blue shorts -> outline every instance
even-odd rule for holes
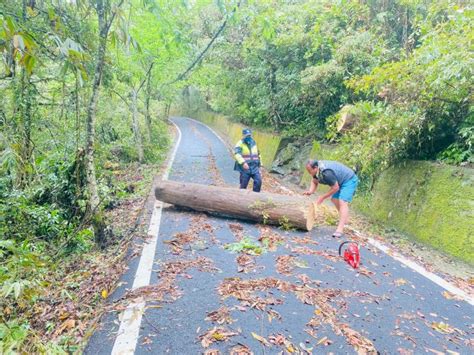
[[[332,198],[337,199],[339,199],[347,202],[351,202],[359,181],[358,177],[355,174],[352,178],[344,182],[340,188],[336,193],[332,195]]]

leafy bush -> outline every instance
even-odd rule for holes
[[[2,234],[7,238],[18,240],[23,240],[37,238],[52,241],[61,237],[68,231],[67,222],[62,215],[62,211],[50,205],[40,205],[36,204],[23,193],[18,191],[14,191],[0,199],[0,234]]]
[[[301,136],[321,140],[328,139],[341,142],[341,160],[357,164],[365,176],[372,177],[396,161],[406,159],[439,159],[456,164],[469,163],[472,159],[472,90],[474,84],[472,46],[472,9],[462,1],[439,0],[430,2],[391,1],[387,2],[337,2],[325,0],[309,0],[294,2],[280,2],[277,12],[270,1],[254,2],[246,9],[252,16],[240,16],[238,30],[230,31],[214,49],[215,55],[203,64],[192,83],[205,93],[205,99],[198,100],[189,88],[184,104],[215,109],[249,124],[276,129],[289,136]],[[362,118],[358,128],[344,136],[335,133],[333,128],[340,108],[349,104],[354,106]]]
[[[358,115],[358,122],[354,129],[339,137],[339,145],[336,155],[350,166],[357,167],[358,174],[366,179],[368,183],[379,174],[395,162],[409,157],[414,143],[425,125],[426,119],[422,112],[415,110],[410,112],[388,105],[366,101],[362,101],[355,104],[353,111]],[[334,124],[329,136],[336,137]]]
[[[374,69],[372,73],[361,77],[354,77],[346,84],[357,92],[363,92],[369,95],[378,96],[386,102],[386,115],[396,111],[401,117],[398,125],[414,130],[410,135],[402,129],[397,129],[390,132],[388,137],[393,141],[392,146],[403,145],[404,157],[414,159],[432,159],[437,156],[446,157],[448,161],[455,162],[469,161],[470,154],[468,150],[472,149],[470,130],[465,127],[472,127],[472,116],[470,99],[473,83],[472,56],[465,51],[470,45],[472,29],[472,22],[464,12],[452,7],[443,10],[448,16],[421,39],[422,43],[411,55],[400,61],[388,63]],[[408,116],[413,117],[407,122],[403,121]],[[397,120],[394,116],[393,120],[395,125]]]
[[[53,208],[60,210],[64,218],[68,219],[77,218],[84,216],[85,210],[86,197],[84,193],[86,184],[84,152],[80,149],[77,154],[63,157],[58,154],[52,154],[38,164],[38,174],[41,178],[41,183],[31,186],[32,201],[40,205],[49,205]]]
[[[442,152],[438,156],[438,158],[448,163],[455,164],[460,164],[464,162],[474,164],[474,124],[469,127],[464,127],[459,130],[459,141],[452,144]]]
[[[41,252],[34,251],[35,246],[26,241],[20,243],[12,240],[4,240],[0,242],[0,260],[2,260],[0,268],[0,282],[2,286],[0,290],[0,307],[8,313],[4,316],[13,315],[18,311],[24,310],[43,292],[41,287],[47,271],[48,262]]]
[[[28,323],[21,323],[21,324],[16,321],[8,321],[0,324],[0,353],[4,354],[8,354],[15,353],[21,350],[21,347],[27,338],[29,330]]]

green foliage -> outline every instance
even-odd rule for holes
[[[356,167],[360,176],[367,178],[374,177],[397,161],[408,158],[410,149],[417,149],[411,146],[409,142],[414,142],[424,127],[425,117],[422,112],[415,110],[410,112],[380,103],[362,101],[355,104],[353,113],[358,115],[358,122],[355,128],[342,136],[336,154],[339,158],[350,166]],[[333,130],[331,136],[335,135]]]
[[[449,146],[442,152],[438,156],[438,158],[448,163],[455,164],[460,164],[464,162],[474,164],[474,125],[469,126],[471,127],[466,127],[459,129],[459,135],[460,137],[458,142],[453,143]]]
[[[21,324],[16,321],[8,321],[10,322],[0,323],[0,352],[3,354],[8,354],[15,353],[21,350],[21,346],[25,341],[28,335],[28,329],[29,331],[28,323],[23,323]]]
[[[246,236],[247,237],[243,237],[241,241],[234,243],[226,244],[224,249],[237,253],[243,252],[252,255],[260,255],[266,252],[266,247],[261,245],[250,237]]]
[[[98,13],[99,2],[93,1],[28,1],[4,0],[0,5],[0,139],[0,310],[7,310],[0,323],[0,354],[25,351],[56,354],[81,350],[71,347],[79,340],[58,338],[58,343],[45,341],[36,335],[44,330],[34,329],[38,323],[29,319],[36,302],[50,286],[44,282],[60,261],[89,254],[99,231],[91,226],[95,212],[101,216],[104,208],[114,208],[122,198],[130,196],[138,185],[117,183],[117,172],[128,166],[137,170],[136,178],[141,179],[138,151],[139,143],[143,147],[144,163],[158,166],[164,159],[169,143],[166,109],[183,82],[171,83],[186,67],[194,55],[192,28],[188,23],[199,20],[190,8],[206,6],[210,1],[200,0],[191,5],[168,0],[144,2],[134,0],[105,2],[106,21],[113,19],[106,42],[104,70],[101,74],[100,87],[96,105],[91,105],[91,94],[99,56],[100,40]],[[86,141],[95,137],[93,146],[100,205],[95,211],[88,210],[88,201],[92,196],[86,177]],[[86,121],[92,111],[96,112],[94,125],[88,131]]]
[[[347,84],[358,92],[362,91],[370,95],[378,95],[385,99],[385,103],[358,102],[355,106],[356,110],[353,114],[359,118],[356,128],[340,137],[340,155],[360,168],[362,175],[374,177],[396,162],[408,159],[424,159],[437,157],[453,164],[472,161],[472,116],[469,101],[470,94],[469,87],[472,87],[472,58],[466,55],[465,50],[469,45],[469,29],[471,25],[466,22],[467,17],[462,14],[454,13],[451,19],[438,25],[435,32],[424,37],[421,46],[415,50],[411,56],[401,61],[386,64],[373,70],[371,74],[351,79]],[[333,129],[329,136],[333,139],[338,139]]]
[[[48,204],[50,206],[57,209],[61,209],[64,217],[70,219],[76,217],[78,218],[83,217],[85,212],[84,207],[86,203],[86,197],[84,194],[86,183],[86,179],[84,165],[84,156],[81,150],[74,156],[62,157],[58,154],[51,154],[37,164],[37,171],[41,178],[42,184],[37,186],[33,187],[33,201],[39,204],[44,205]]]
[[[329,139],[342,145],[340,159],[359,166],[364,176],[373,177],[395,162],[404,159],[440,159],[453,163],[469,162],[472,156],[469,128],[472,124],[473,55],[468,49],[472,46],[473,10],[462,1],[437,0],[433,2],[409,1],[371,2],[366,3],[313,0],[286,2],[268,0],[250,3],[243,9],[238,21],[216,48],[213,57],[209,58],[192,80],[192,84],[199,88],[206,102],[200,105],[240,119],[244,123],[264,127],[270,126],[290,136],[312,137],[320,140]],[[361,119],[354,131],[340,135],[334,129],[341,107],[353,103]],[[190,100],[184,100],[184,105],[191,104]]]
[[[279,226],[282,230],[289,231],[295,230],[295,227],[294,227],[286,216],[283,216],[279,221]]]
[[[0,280],[2,285],[1,292],[2,299],[6,300],[10,299],[20,304],[32,302],[38,294],[38,287],[41,283],[41,270],[44,276],[46,263],[38,252],[32,251],[32,245],[27,242],[17,243],[11,240],[5,240],[0,243],[0,252],[1,258],[4,262],[0,268]]]

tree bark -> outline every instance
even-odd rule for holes
[[[106,46],[106,37],[103,37],[101,32],[99,39],[99,46],[98,50],[91,95],[87,111],[86,130],[86,172],[89,196],[89,210],[93,211],[99,206],[99,200],[94,162],[95,162],[94,154],[95,136],[96,112],[97,103],[104,62]],[[99,25],[101,22],[101,12],[98,10],[99,20]]]
[[[150,110],[151,91],[151,79],[152,75],[151,71],[150,71],[147,76],[146,80],[145,95],[145,121],[147,126],[148,134],[148,141],[151,142],[152,138],[152,126]]]
[[[94,161],[95,162],[94,154],[95,136],[96,110],[101,80],[104,66],[108,34],[116,13],[113,13],[107,21],[107,15],[108,3],[104,3],[104,0],[95,0],[98,21],[99,37],[99,42],[94,72],[94,76],[92,86],[92,91],[87,110],[86,129],[86,140],[85,155],[87,183],[89,195],[89,210],[94,214],[100,203],[97,186],[97,184]],[[116,6],[121,7],[123,0]]]
[[[359,117],[350,110],[354,107],[351,105],[346,105],[341,109],[341,113],[339,118],[337,122],[337,131],[341,133],[348,130],[352,129],[357,122],[359,121]]]
[[[33,110],[33,104],[34,96],[30,79],[24,67],[21,70],[19,94],[17,99],[17,103],[20,122],[19,122],[21,133],[19,148],[20,157],[21,157],[17,174],[17,182],[18,186],[23,187],[27,186],[29,184],[33,170],[33,147],[31,134],[32,132]]]
[[[158,200],[176,205],[190,208],[198,211],[211,212],[233,217],[287,227],[295,227],[304,230],[312,230],[316,214],[315,204],[307,198],[296,196],[289,196],[270,193],[256,193],[252,191],[227,187],[223,187],[168,181],[160,181],[155,188],[155,195]]]
[[[132,99],[132,122],[135,141],[138,155],[138,159],[140,163],[142,163],[144,159],[144,153],[142,139],[139,125],[138,121],[137,98],[137,91],[133,88],[131,93]]]
[[[95,168],[95,156],[94,152],[95,140],[96,110],[105,59],[107,40],[110,27],[114,17],[107,24],[106,15],[106,11],[103,0],[97,0],[96,5],[96,10],[98,18],[99,38],[99,42],[92,86],[92,91],[87,109],[86,130],[85,163],[87,186],[89,194],[88,207],[94,231],[95,239],[97,244],[104,246],[106,241],[105,224],[100,209],[100,205]]]
[[[165,108],[165,119],[169,119],[169,115],[171,106],[171,102],[167,102]]]

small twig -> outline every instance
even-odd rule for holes
[[[145,310],[143,313],[143,317],[148,324],[149,325],[154,329],[157,334],[161,333],[160,332],[158,328],[152,323],[151,322],[147,317],[145,313]]]

